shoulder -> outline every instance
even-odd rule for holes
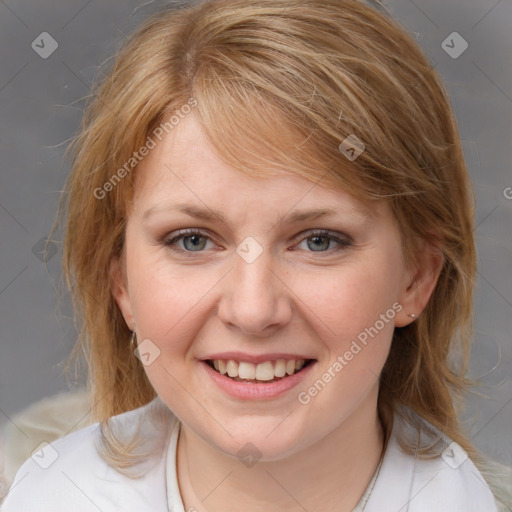
[[[130,478],[122,474],[103,459],[99,452],[102,443],[101,426],[98,422],[43,446],[32,455],[19,469],[1,508],[1,512],[67,512],[71,509],[75,512],[103,511],[108,512],[120,510],[126,511],[165,510],[165,450],[160,450],[145,460],[144,474],[138,478]],[[163,416],[163,407],[171,421],[174,417],[159,400],[155,399],[147,405],[135,410],[113,417],[109,421],[119,435],[130,440],[135,433],[142,439],[150,439],[155,445],[162,446],[167,442],[168,429],[154,429],[154,418]]]
[[[479,468],[482,475],[490,487],[497,501],[499,512],[512,512],[512,467],[506,466],[488,458],[482,462]]]
[[[411,512],[497,512],[497,508],[495,498],[486,481],[462,447],[424,420],[413,426],[397,415],[375,486],[367,505],[366,512],[391,512],[397,510],[405,510]],[[440,447],[437,455],[426,458],[406,453],[401,446],[401,441],[408,438],[411,442],[415,437],[417,445],[435,444]]]

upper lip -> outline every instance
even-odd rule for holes
[[[249,362],[255,364],[279,359],[292,360],[298,360],[302,359],[307,360],[315,358],[299,354],[275,353],[269,353],[258,355],[254,355],[236,351],[229,351],[231,352],[214,353],[202,358],[203,361],[210,360],[234,360],[240,362]]]

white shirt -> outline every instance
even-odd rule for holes
[[[176,470],[176,449],[181,423],[157,397],[144,407],[114,417],[113,422],[125,436],[134,433],[139,424],[148,449],[154,450],[140,467],[144,475],[134,480],[125,476],[101,459],[96,448],[100,436],[99,423],[94,424],[55,441],[27,460],[18,471],[0,512],[150,512],[185,512],[179,489]],[[497,512],[495,500],[486,482],[461,447],[425,422],[424,426],[435,430],[446,447],[442,455],[429,460],[421,459],[405,453],[399,447],[398,434],[419,432],[399,419],[394,424],[379,471],[375,475],[354,512],[404,512]],[[165,428],[162,428],[161,417],[166,419]]]

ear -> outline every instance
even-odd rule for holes
[[[111,261],[109,270],[111,283],[112,294],[123,316],[126,323],[130,330],[135,330],[135,322],[127,284],[126,275],[123,268],[123,263],[122,258],[115,258]]]
[[[415,261],[405,273],[399,298],[398,300],[403,308],[395,317],[395,327],[403,327],[411,323],[417,319],[425,308],[437,284],[440,273],[444,263],[444,257],[439,249],[429,244],[425,243],[416,257]],[[416,318],[411,317],[412,313]]]

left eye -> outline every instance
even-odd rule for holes
[[[349,246],[348,242],[339,239],[328,232],[317,232],[311,234],[307,237],[302,240],[298,247],[304,249],[301,245],[306,244],[307,250],[310,250],[312,252],[324,252],[330,249],[333,243],[337,245],[339,249],[344,246]]]

